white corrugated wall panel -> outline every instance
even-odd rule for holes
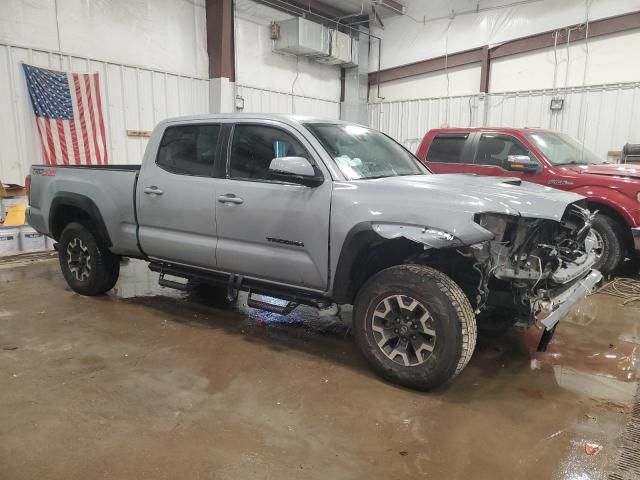
[[[606,157],[609,151],[620,150],[626,142],[640,143],[640,82],[561,89],[528,91],[443,98],[433,98],[369,104],[369,117],[370,125],[387,133],[414,152],[428,129],[446,126],[455,127],[483,126],[492,127],[541,127],[566,133],[581,141],[601,156]],[[563,98],[564,102],[562,110],[550,111],[550,105],[552,98]]]
[[[487,110],[485,126],[538,127],[564,132],[581,141],[601,156],[606,157],[608,152],[620,150],[626,142],[640,142],[640,82],[613,84],[552,90],[544,90],[487,95]],[[550,104],[553,98],[564,99],[563,109],[551,112]]]
[[[46,68],[65,71],[99,73],[108,150],[110,163],[140,164],[148,140],[143,137],[128,137],[126,130],[152,130],[156,123],[165,118],[184,115],[209,112],[209,83],[207,79],[188,77],[139,67],[122,65],[8,44],[0,44],[0,104],[0,179],[4,182],[22,184],[32,164],[42,163],[42,152],[35,126],[35,121],[21,66],[23,62]]]
[[[394,102],[370,103],[369,108],[369,121],[371,126],[384,132],[401,142],[408,150],[415,151],[425,133],[430,129],[444,126],[459,127],[477,126],[482,117],[484,104],[479,100],[477,95],[467,96],[420,99]]]
[[[236,95],[244,100],[244,105],[243,112],[252,113],[274,113],[303,115],[331,119],[339,119],[340,115],[340,102],[282,92],[240,85],[236,85]]]

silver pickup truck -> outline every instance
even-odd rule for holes
[[[462,175],[433,175],[402,146],[380,132],[349,123],[290,116],[233,114],[196,116],[162,121],[151,136],[141,166],[36,166],[32,167],[28,221],[35,229],[57,240],[61,270],[71,288],[82,295],[96,295],[110,290],[117,281],[121,256],[146,259],[164,286],[183,288],[181,279],[202,281],[222,287],[232,299],[239,290],[249,291],[249,306],[286,314],[298,305],[354,304],[353,329],[356,341],[371,366],[385,379],[417,389],[428,389],[445,382],[463,370],[475,349],[477,328],[490,330],[539,322],[544,328],[539,347],[544,350],[562,316],[602,278],[592,267],[597,258],[596,242],[590,228],[592,218],[581,196],[513,179]],[[264,296],[285,300],[275,305]]]

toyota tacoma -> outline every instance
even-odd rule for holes
[[[595,269],[597,240],[591,229],[593,217],[583,196],[509,178],[476,177],[467,175],[434,175],[401,145],[378,131],[349,123],[291,116],[232,114],[187,117],[160,122],[151,136],[141,166],[125,165],[93,166],[33,165],[29,182],[28,222],[38,231],[56,239],[62,275],[74,291],[87,296],[108,292],[117,282],[121,257],[144,258],[160,276],[160,284],[181,289],[191,279],[219,286],[232,300],[238,291],[249,291],[248,306],[285,314],[300,305],[353,304],[353,333],[365,358],[381,376],[397,384],[426,390],[447,381],[464,370],[475,348],[477,328],[490,327],[499,315],[511,324],[544,326],[539,348],[544,350],[562,316],[600,280],[601,274]]]

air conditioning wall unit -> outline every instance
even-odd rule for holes
[[[335,30],[330,30],[330,52],[328,56],[319,57],[314,59],[318,62],[334,65],[343,65],[352,63],[352,38],[348,34]]]
[[[278,52],[299,56],[316,57],[325,57],[330,55],[330,38],[329,29],[325,26],[300,17],[296,17],[291,19],[278,22],[279,30],[279,37],[275,41],[274,50]]]

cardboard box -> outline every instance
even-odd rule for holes
[[[25,187],[15,184],[5,184],[0,181],[0,198],[12,197],[17,196],[26,196],[27,194]]]

